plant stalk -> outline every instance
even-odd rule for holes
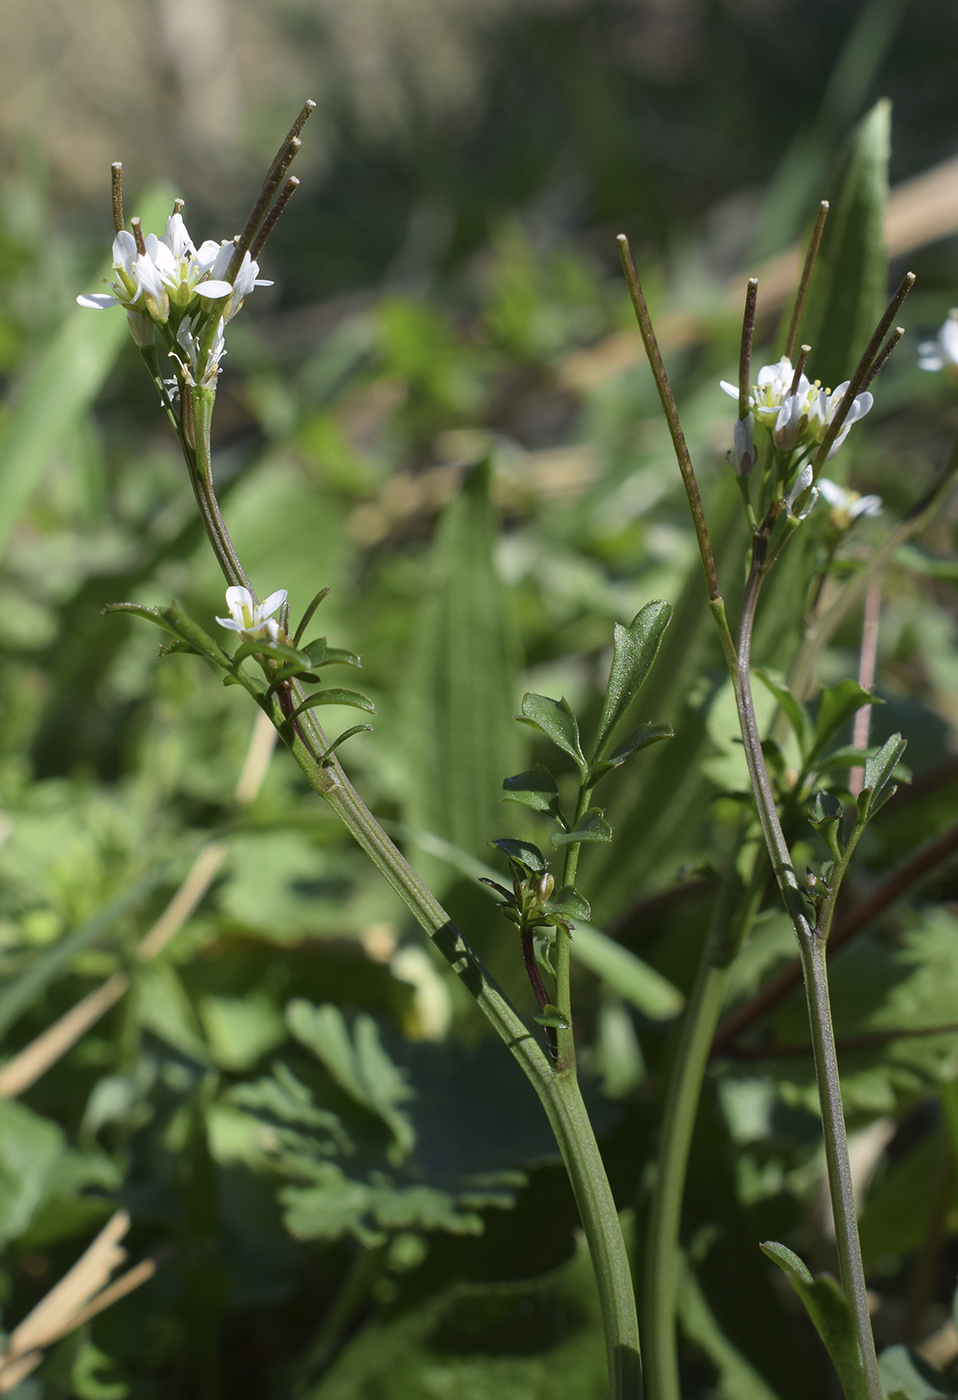
[[[258,696],[314,790],[329,804],[462,981],[523,1070],[545,1109],[570,1179],[588,1245],[598,1287],[608,1357],[610,1400],[641,1400],[642,1386],[638,1327],[630,1267],[621,1225],[594,1132],[575,1076],[573,1051],[570,1068],[563,1070],[549,1061],[541,1046],[438,900],[398,850],[350,783],[311,709],[290,721],[275,694],[267,702]],[[228,583],[249,585],[218,508],[213,487],[209,443],[210,394],[194,417],[196,468],[191,474],[208,537]],[[306,696],[296,681],[291,683],[295,708]],[[568,949],[566,945],[565,997],[568,1003]],[[190,464],[190,444],[184,443],[184,455]]]

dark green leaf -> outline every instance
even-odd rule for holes
[[[560,701],[532,693],[528,693],[523,697],[519,721],[539,730],[559,748],[573,758],[583,778],[587,776],[588,766],[581,748],[578,722],[564,696]]]
[[[376,713],[374,702],[361,693],[352,690],[336,688],[326,688],[307,698],[295,710],[290,718],[294,719],[305,711],[324,705],[339,705],[357,708],[372,714]]]
[[[830,210],[809,298],[801,339],[812,346],[809,373],[831,387],[849,378],[878,321],[886,298],[887,270],[883,223],[888,184],[888,162],[890,143],[890,103],[883,98],[870,111],[855,130],[841,157],[841,164],[828,191]]]
[[[811,764],[823,751],[836,732],[864,706],[883,703],[873,693],[860,687],[857,682],[847,678],[835,686],[823,688],[816,717],[814,738],[807,760]]]
[[[562,914],[574,919],[588,921],[591,917],[591,909],[587,900],[572,886],[565,886],[555,892],[545,906],[546,912]]]
[[[542,853],[537,846],[523,841],[509,838],[494,839],[489,844],[501,850],[528,874],[535,875],[541,875],[547,871],[547,863]]]
[[[340,1010],[330,1004],[316,1006],[302,999],[294,999],[286,1008],[287,1022],[292,1033],[318,1057],[342,1089],[358,1103],[380,1117],[392,1133],[400,1156],[405,1157],[412,1148],[415,1136],[410,1116],[399,1106],[413,1097],[403,1072],[395,1066],[382,1046],[376,1024],[368,1015],[357,1016],[351,1028]]]
[[[642,608],[627,628],[617,624],[614,629],[614,650],[608,685],[595,739],[594,758],[600,757],[616,726],[623,717],[647,678],[654,662],[663,636],[672,616],[672,610],[668,603],[656,600]]]
[[[533,769],[504,779],[502,784],[505,795],[504,799],[524,805],[532,809],[550,814],[559,820],[559,797],[557,785],[553,775],[540,764]]]
[[[858,800],[858,817],[860,822],[869,821],[894,794],[897,789],[892,782],[892,776],[905,751],[908,743],[897,733],[891,736],[876,754],[865,762],[863,787]]]
[[[606,842],[612,840],[612,830],[604,816],[603,809],[591,808],[585,812],[574,830],[567,832],[553,832],[550,839],[553,846],[559,847],[581,842]]]
[[[327,646],[325,636],[316,639],[300,649],[310,656],[312,668],[317,669],[333,664],[347,664],[358,668],[362,667],[361,659],[356,653],[339,648],[332,648]]]
[[[765,1242],[760,1245],[763,1252],[781,1268],[803,1303],[831,1358],[840,1379],[846,1400],[869,1400],[861,1366],[852,1310],[846,1297],[836,1280],[825,1273],[814,1278],[802,1260],[785,1246],[775,1242]]]
[[[288,674],[298,674],[302,671],[311,669],[314,663],[309,653],[282,643],[273,643],[265,639],[244,642],[231,656],[234,666],[254,655],[262,655],[277,660],[283,660],[293,664],[293,669]]]
[[[774,696],[787,719],[790,727],[797,740],[802,758],[806,759],[811,749],[813,740],[813,731],[809,716],[787,686],[773,679],[767,671],[761,668],[755,668],[752,672]]]
[[[633,731],[622,741],[608,757],[593,764],[589,776],[589,784],[593,785],[609,772],[620,766],[634,754],[662,740],[674,737],[674,731],[670,725],[659,725],[648,723]]]

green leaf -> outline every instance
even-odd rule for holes
[[[430,559],[428,581],[418,619],[404,717],[409,759],[404,819],[413,826],[436,833],[474,856],[480,856],[501,819],[500,796],[501,777],[522,765],[519,737],[510,718],[516,691],[516,645],[510,609],[494,563],[499,514],[491,498],[491,467],[485,462],[465,475],[459,496],[444,510]],[[427,865],[426,873],[446,874]]]
[[[864,706],[884,703],[870,691],[864,689],[851,679],[845,679],[836,686],[823,688],[816,717],[814,739],[808,755],[808,763],[812,764],[824,750],[836,732]]]
[[[16,1239],[24,1234],[42,1200],[54,1184],[57,1168],[61,1166],[65,1150],[64,1136],[58,1125],[38,1115],[16,1101],[2,1100],[0,1104],[0,1240],[5,1241]]]
[[[561,831],[552,833],[550,839],[552,846],[559,847],[584,842],[607,842],[612,840],[612,830],[604,816],[603,809],[591,808],[585,812],[574,830],[565,832]]]
[[[91,919],[38,955],[23,972],[11,979],[0,992],[0,1035],[4,1034],[35,999],[59,976],[77,954],[92,947],[100,941],[170,875],[170,863],[164,863],[107,904]]]
[[[558,788],[554,776],[540,764],[533,769],[504,779],[502,784],[505,794],[504,800],[512,801],[538,811],[548,813],[560,821]]]
[[[558,1007],[550,1003],[546,1003],[541,1012],[533,1017],[534,1022],[542,1026],[555,1029],[570,1029],[570,1023]]]
[[[303,670],[310,670],[314,664],[309,652],[278,642],[271,642],[264,639],[244,642],[231,656],[234,666],[254,655],[267,656],[275,660],[284,660],[291,663],[295,670],[291,670],[288,674],[297,674]]]
[[[132,350],[126,317],[119,306],[98,313],[75,305],[69,311],[55,334],[8,397],[12,405],[0,428],[0,553],[5,548],[27,502],[57,458],[62,445],[73,437],[125,346]],[[164,187],[152,187],[139,202],[144,228],[162,227],[172,204],[173,194]],[[111,275],[112,265],[104,265],[92,285]]]
[[[888,187],[891,107],[885,98],[876,104],[852,133],[828,192],[830,207],[817,266],[808,300],[801,338],[812,346],[809,373],[831,387],[850,377],[879,319],[887,293],[887,260],[884,243],[883,219]]]
[[[863,787],[858,800],[858,820],[863,823],[869,821],[894,794],[897,789],[891,780],[895,769],[903,756],[907,745],[899,733],[894,733],[876,754],[865,761]]]
[[[586,1249],[580,1244],[573,1259],[534,1278],[491,1283],[457,1282],[411,1306],[376,1310],[366,1324],[349,1339],[319,1384],[305,1395],[304,1400],[472,1400],[582,1400],[608,1394],[606,1356],[597,1293]]]
[[[294,999],[286,1007],[286,1020],[292,1034],[312,1051],[343,1090],[356,1102],[381,1118],[393,1135],[400,1158],[407,1156],[416,1139],[410,1116],[398,1106],[413,1097],[403,1072],[395,1066],[382,1046],[375,1021],[368,1015],[357,1015],[351,1031],[340,1009],[329,1004],[317,1006],[303,999]]]
[[[362,663],[360,658],[356,653],[339,648],[329,648],[324,637],[316,639],[300,649],[310,657],[312,668],[317,670],[325,666],[336,664],[346,664],[362,669]]]
[[[619,744],[608,758],[592,764],[588,780],[590,785],[594,786],[600,778],[621,765],[634,754],[660,741],[675,737],[671,725],[658,725],[647,723],[633,731]]]
[[[647,678],[654,662],[665,631],[672,617],[672,609],[668,603],[658,600],[649,603],[642,608],[628,627],[615,624],[613,657],[608,684],[595,738],[594,758],[600,757],[615,728],[626,712]]]
[[[921,1358],[900,1344],[884,1350],[879,1359],[879,1374],[884,1392],[889,1400],[953,1400],[956,1392],[937,1371]]]
[[[773,679],[764,668],[754,668],[752,672],[773,695],[781,708],[797,741],[802,758],[806,759],[812,747],[813,739],[813,731],[810,719],[806,711],[786,685]]]
[[[368,724],[360,724],[351,727],[341,733],[336,739],[331,742],[320,757],[320,761],[324,761],[341,745],[350,738],[361,732],[373,732],[373,726]]]
[[[851,1307],[843,1291],[835,1279],[825,1273],[814,1278],[802,1260],[785,1246],[776,1242],[764,1242],[760,1246],[763,1252],[781,1268],[803,1303],[831,1358],[840,1379],[846,1400],[868,1400]]]
[[[546,904],[545,908],[547,912],[561,914],[574,919],[588,921],[591,917],[591,910],[588,901],[571,885],[557,890]]]
[[[351,690],[338,688],[325,688],[303,701],[293,712],[291,719],[294,719],[306,711],[324,705],[339,705],[357,708],[372,714],[376,713],[375,703],[362,693]]]
[[[546,872],[548,865],[541,851],[534,844],[510,838],[499,838],[488,843],[501,850],[528,874],[533,875],[540,875]]]
[[[528,692],[522,699],[521,715],[516,717],[520,722],[536,729],[548,738],[559,748],[573,758],[584,780],[588,774],[588,765],[581,747],[578,722],[570,706],[564,697],[558,701],[551,698]]]

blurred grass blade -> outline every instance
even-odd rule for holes
[[[755,259],[764,259],[778,253],[800,234],[803,224],[822,197],[835,146],[860,115],[870,90],[896,36],[904,10],[904,0],[870,0],[862,8],[847,37],[832,72],[814,120],[795,134],[775,172],[762,205],[753,251]]]
[[[63,970],[76,954],[92,946],[105,936],[116,922],[133,909],[155,888],[170,876],[170,864],[164,863],[108,904],[91,919],[38,956],[25,971],[11,981],[0,993],[0,1037],[4,1034],[32,1002]]]
[[[870,110],[850,138],[828,192],[831,206],[800,338],[812,346],[811,364],[814,376],[830,387],[850,377],[886,305],[887,265],[883,228],[884,206],[887,199],[891,112],[890,103],[883,98]]]
[[[602,931],[589,925],[576,923],[571,946],[574,958],[604,981],[614,991],[650,1019],[657,1021],[668,1020],[678,1015],[684,1006],[684,997],[676,987],[648,964]]]
[[[454,845],[474,855],[483,851],[501,817],[499,801],[503,776],[516,770],[519,742],[515,722],[515,673],[513,636],[493,558],[498,523],[489,493],[491,470],[485,462],[466,475],[459,497],[446,509],[436,538],[427,595],[421,612],[413,660],[407,725],[412,760],[407,815],[415,826],[440,833]]]
[[[12,407],[0,433],[0,554],[4,550],[29,500],[61,446],[69,440],[99,392],[124,344],[130,339],[125,313],[118,307],[97,313],[73,304],[56,334],[25,374],[14,392]],[[173,195],[166,187],[154,187],[138,204],[145,229],[162,228],[172,206]],[[101,277],[109,275],[112,265],[107,262],[89,286],[77,286],[77,294],[97,289]],[[108,201],[103,210],[108,216]]]

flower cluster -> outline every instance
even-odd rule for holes
[[[757,382],[749,392],[750,418],[770,432],[775,448],[788,453],[797,448],[810,449],[822,443],[848,390],[850,381],[845,381],[833,390],[822,388],[819,381],[810,381],[804,373],[796,374],[789,358],[783,356],[777,363],[764,366],[759,370]],[[864,391],[856,396],[828,455],[830,459],[837,453],[854,422],[865,416],[872,406],[873,396]],[[754,463],[754,454],[750,449],[749,429],[737,428],[734,452],[737,471],[746,475]],[[721,380],[721,387],[738,401],[739,387]]]
[[[936,340],[922,343],[918,346],[918,364],[921,369],[929,371],[938,371],[944,368],[953,380],[958,382],[958,308],[954,308],[949,313],[948,317],[939,330]]]
[[[238,633],[243,641],[267,640],[272,643],[285,641],[285,633],[280,623],[273,615],[281,609],[287,600],[287,590],[279,590],[271,594],[261,603],[255,603],[249,590],[241,586],[231,586],[226,591],[226,600],[230,614],[229,618],[217,617],[216,621],[223,627]]]
[[[228,275],[236,248],[232,240],[219,243],[209,239],[196,248],[177,207],[167,221],[164,235],[149,234],[144,238],[135,223],[135,233],[121,228],[113,242],[114,281],[110,282],[111,294],[83,294],[76,299],[81,306],[98,310],[117,305],[125,307],[134,341],[143,348],[154,344],[156,328],[168,329],[169,350],[185,383],[214,390],[224,349],[223,331],[254,287],[273,285],[258,277],[259,267],[247,250],[231,280]]]
[[[822,476],[817,483],[823,499],[830,508],[830,522],[843,535],[859,517],[875,517],[882,513],[882,499],[876,495],[862,495],[856,491],[845,488]]]

